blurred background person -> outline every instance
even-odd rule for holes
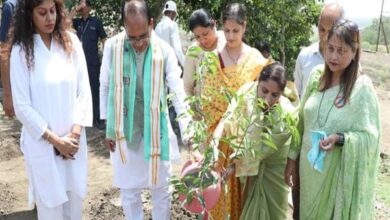
[[[100,119],[99,106],[99,83],[101,60],[99,56],[99,42],[101,42],[103,46],[107,35],[103,27],[102,21],[97,17],[90,14],[92,9],[91,0],[80,0],[78,5],[71,11],[69,17],[72,18],[73,23],[73,27],[76,31],[77,35],[81,42],[83,47],[87,63],[90,85],[92,94],[93,106],[93,125],[100,129],[104,129],[104,123]],[[77,12],[81,16],[77,18],[73,18]]]

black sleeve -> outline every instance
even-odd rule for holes
[[[6,4],[3,5],[2,12],[1,20],[0,33],[0,40],[1,42],[5,42],[7,39],[8,32],[12,17],[12,5],[6,3]]]
[[[98,35],[100,39],[108,38],[107,37],[107,35],[105,31],[102,23],[100,19],[97,19],[98,26],[98,30],[96,31],[98,31]]]

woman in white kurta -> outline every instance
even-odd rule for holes
[[[15,16],[15,27],[12,33],[14,45],[12,49],[10,64],[11,81],[14,105],[16,115],[23,125],[21,136],[21,149],[25,157],[30,185],[30,202],[36,201],[39,219],[82,219],[82,198],[86,196],[87,176],[87,148],[85,131],[83,127],[92,125],[92,111],[91,96],[85,59],[81,45],[76,36],[64,30],[64,20],[63,3],[59,0],[44,0],[38,1],[22,0]]]

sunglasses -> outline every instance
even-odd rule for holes
[[[359,29],[358,25],[354,22],[349,20],[343,19],[339,20],[338,20],[335,25],[336,28],[342,26],[349,30],[350,31],[357,33],[359,33]]]

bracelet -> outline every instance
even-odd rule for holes
[[[345,137],[343,133],[336,133],[338,136],[338,141],[336,142],[336,146],[342,147],[343,146],[345,141]]]

